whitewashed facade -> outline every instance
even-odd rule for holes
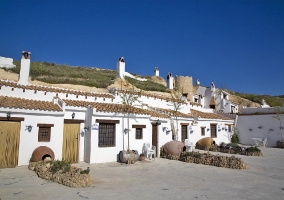
[[[62,159],[62,149],[64,126],[65,122],[77,121],[79,125],[78,142],[78,160],[90,163],[100,163],[117,161],[118,153],[128,148],[128,133],[129,139],[130,149],[136,150],[141,154],[143,145],[147,142],[152,144],[157,147],[157,155],[159,155],[160,147],[166,143],[172,140],[172,132],[171,117],[178,131],[178,140],[183,141],[186,137],[194,143],[204,137],[211,137],[210,132],[205,131],[205,135],[201,135],[201,127],[208,127],[212,124],[222,127],[214,139],[218,143],[231,141],[225,128],[227,124],[233,125],[234,121],[230,119],[219,117],[215,119],[206,117],[206,112],[212,113],[212,110],[202,110],[203,117],[194,116],[191,112],[192,105],[184,99],[185,102],[179,112],[179,116],[175,117],[166,112],[173,109],[169,97],[147,93],[141,95],[139,99],[144,105],[137,107],[138,111],[130,114],[129,127],[130,131],[126,131],[128,126],[126,113],[112,109],[119,106],[111,106],[115,104],[118,105],[122,103],[118,89],[110,89],[110,93],[96,93],[65,89],[61,88],[36,85],[32,85],[28,83],[29,63],[23,62],[18,83],[17,82],[0,80],[0,97],[6,97],[13,102],[16,98],[22,98],[29,106],[22,105],[20,100],[18,99],[18,105],[10,104],[6,102],[0,102],[0,117],[1,121],[7,121],[18,118],[22,118],[20,132],[20,139],[17,165],[27,165],[34,150],[40,146],[46,146],[52,149],[55,155],[55,159]],[[100,146],[99,131],[100,124],[106,124],[114,124],[115,143],[110,146]],[[51,132],[50,141],[46,142],[38,142],[39,124],[47,124],[51,126]],[[120,60],[117,66],[119,77],[125,67],[124,60]],[[142,128],[143,138],[136,139],[136,128]],[[23,61],[30,60],[30,52],[23,52]],[[51,110],[44,105],[57,106]],[[40,108],[35,108],[31,104],[39,104]],[[6,119],[8,112],[11,115],[12,119]],[[32,127],[31,131],[27,131],[28,126]],[[156,131],[152,130],[156,127]]]
[[[284,139],[284,114],[283,116],[284,108],[282,107],[277,108],[271,107],[267,108],[243,108],[242,113],[237,116],[236,122],[236,126],[238,133],[240,143],[250,145],[255,145],[253,138],[267,138],[267,146],[276,146],[276,141]],[[279,110],[279,112],[276,111]]]

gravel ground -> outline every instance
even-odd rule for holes
[[[87,188],[69,188],[65,186],[38,178],[34,172],[27,169],[27,165],[14,168],[0,169],[0,200],[23,199],[39,199],[43,200],[48,199],[76,199],[80,200],[85,199],[122,199],[126,200],[139,199],[223,199],[267,199],[280,200],[284,199],[284,149],[270,148],[261,147],[264,157],[252,157],[237,155],[242,158],[250,168],[243,170],[230,169],[191,163],[187,163],[159,158],[154,161],[138,162],[134,164],[130,165],[113,162],[114,163],[96,164],[87,164],[82,162],[75,165],[85,168],[90,167],[90,172],[94,182],[92,186]]]

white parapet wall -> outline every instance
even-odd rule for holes
[[[0,55],[0,68],[4,68],[4,67],[8,69],[13,68],[14,68],[17,66],[13,64],[13,59],[11,58],[1,57]]]

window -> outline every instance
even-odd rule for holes
[[[39,126],[38,135],[38,142],[50,142],[51,136],[51,127],[55,126],[52,124],[37,124],[38,128]]]
[[[51,129],[50,127],[46,128],[39,127],[38,137],[38,141],[41,142],[48,142],[50,141],[50,137]]]
[[[217,133],[216,128],[217,127],[216,124],[210,124],[211,138],[216,138],[217,137]]]
[[[205,136],[205,127],[201,127],[201,136]]]
[[[143,139],[143,129],[141,128],[136,128],[136,139]]]
[[[143,139],[143,128],[146,128],[146,125],[133,124],[132,127],[133,128],[137,129],[135,131],[135,138],[138,139]]]
[[[99,136],[98,146],[101,147],[114,147],[115,145],[115,124],[111,123],[100,123],[99,126],[99,131],[98,138]]]

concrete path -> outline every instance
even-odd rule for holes
[[[97,199],[101,200],[108,199],[138,200],[153,199],[219,199],[263,199],[284,200],[284,149],[268,148],[261,147],[264,156],[260,157],[236,156],[242,158],[248,165],[250,169],[241,170],[222,168],[198,164],[187,163],[158,158],[154,161],[149,161],[144,163],[140,162],[130,165],[118,163],[94,164],[79,163],[77,165],[84,168],[90,167],[90,172],[94,182],[93,186],[86,188],[71,188],[55,183],[46,181],[37,177],[35,172],[27,170],[27,166],[23,166],[14,168],[0,169],[0,200],[6,200],[19,199],[40,200],[55,199],[59,200],[68,199],[82,200],[87,199]]]

